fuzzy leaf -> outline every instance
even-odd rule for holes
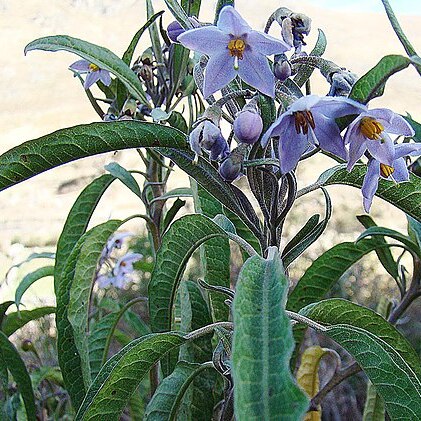
[[[41,307],[30,310],[23,310],[16,312],[8,314],[3,322],[2,329],[5,334],[9,336],[25,325],[29,322],[40,318],[45,316],[49,314],[55,313],[56,308],[51,306],[44,306],[46,307]]]

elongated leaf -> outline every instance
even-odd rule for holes
[[[169,103],[171,101],[187,75],[187,69],[189,61],[190,50],[186,48],[180,44],[172,44],[170,47],[170,84],[171,88],[168,99]]]
[[[398,269],[397,264],[394,259],[389,248],[382,247],[376,250],[376,253],[379,259],[383,266],[387,271],[394,279],[398,279]],[[378,226],[371,217],[367,215],[361,215],[356,217],[362,225],[367,228]],[[381,246],[386,244],[384,237],[378,236],[380,237],[375,237],[377,242],[378,241]]]
[[[381,316],[372,310],[358,305],[343,299],[329,299],[315,303],[300,310],[300,313],[305,315],[321,324],[337,325],[348,324],[362,329],[374,335],[394,349],[406,362],[416,376],[421,380],[421,365],[418,356],[416,352],[407,340],[394,326],[389,323]]]
[[[208,241],[202,246],[201,253],[201,259],[204,269],[204,277],[206,282],[211,285],[217,285],[230,288],[230,247],[228,238],[215,238]],[[213,218],[222,213],[223,209],[222,204],[212,196],[202,187],[191,179],[192,188],[194,193],[194,202],[196,212],[200,213],[210,218]],[[225,298],[221,294],[210,292],[209,295],[211,307],[212,315],[214,322],[227,320],[228,316],[228,307],[224,302]]]
[[[185,10],[181,6],[177,0],[164,0],[167,6],[173,15],[176,19],[181,25],[184,29],[192,29],[193,27],[192,23],[189,21],[188,16]]]
[[[366,399],[362,421],[385,421],[385,407],[383,399],[378,395],[376,390],[372,383],[369,380],[368,384],[367,389]]]
[[[362,103],[367,104],[370,100],[383,94],[385,84],[390,76],[408,67],[411,61],[406,57],[398,55],[389,55],[382,58],[377,65],[360,78],[354,85],[349,95],[350,98]]]
[[[202,244],[206,241],[216,237],[226,238],[225,232],[210,219],[202,215],[187,215],[174,222],[164,236],[156,257],[156,262],[149,285],[149,298],[150,322],[152,331],[157,332],[163,332],[171,330],[172,322],[172,310],[175,298],[175,293],[177,289],[186,264],[193,252]]]
[[[92,289],[92,285],[98,268],[98,263],[105,245],[108,239],[118,228],[123,222],[119,220],[110,220],[91,229],[86,235],[85,241],[81,247],[76,266],[70,290],[67,317],[73,328],[73,333],[76,346],[78,349],[82,364],[82,369],[85,386],[88,387],[91,381],[88,342],[88,318],[90,298]]]
[[[139,186],[136,180],[131,173],[124,168],[116,162],[111,162],[104,167],[110,174],[117,178],[132,191],[136,195],[141,198],[141,191]]]
[[[40,279],[50,276],[54,276],[54,266],[46,266],[37,269],[34,271],[26,275],[19,284],[15,292],[15,302],[18,309],[23,295],[27,290],[30,286]]]
[[[9,307],[14,304],[14,301],[7,301],[0,304],[0,327],[1,327],[3,322],[4,316]]]
[[[185,197],[192,197],[193,195],[191,188],[185,187],[179,187],[181,188],[176,188],[169,191],[158,197],[157,197],[150,201],[150,204],[154,203],[154,202],[163,200],[164,201],[172,198]]]
[[[181,5],[188,15],[198,17],[201,5],[201,0],[181,0]]]
[[[82,404],[76,416],[75,421],[82,420],[86,421],[96,419],[118,419],[130,398],[142,379],[148,372],[166,353],[182,344],[186,340],[181,336],[175,333],[163,333],[159,334],[152,334],[133,341],[106,362],[90,387]]]
[[[288,298],[287,309],[296,312],[307,305],[322,299],[343,274],[350,267],[365,255],[379,247],[378,242],[370,240],[365,240],[358,243],[347,242],[339,244],[328,250],[315,260],[298,282]]]
[[[88,61],[95,64],[100,68],[108,71],[115,75],[118,79],[122,81],[132,95],[144,104],[148,104],[141,82],[135,74],[122,59],[106,48],[66,35],[59,35],[55,36],[50,36],[37,39],[28,44],[25,48],[25,54],[30,51],[35,50],[42,50],[55,52],[58,51],[67,51],[78,55]]]
[[[58,289],[58,283],[67,260],[73,248],[79,239],[85,232],[91,217],[101,197],[106,190],[115,179],[112,175],[105,174],[91,182],[80,194],[71,209],[68,215],[57,245],[55,268],[55,290],[57,295]]]
[[[42,307],[31,310],[24,310],[8,314],[3,322],[2,329],[5,335],[9,336],[32,320],[35,320],[55,312],[56,308],[51,306],[45,306],[47,307]]]
[[[163,223],[163,230],[161,231],[165,232],[169,226],[173,221],[179,211],[185,206],[186,202],[186,201],[177,198],[171,207],[165,214],[165,217]]]
[[[36,410],[35,401],[30,378],[24,363],[15,347],[8,339],[6,335],[2,332],[0,332],[0,359],[5,362],[8,369],[12,375],[22,396],[24,403],[27,417],[29,421],[36,421]]]
[[[93,123],[60,130],[53,133],[31,141],[26,142],[8,151],[0,156],[0,190],[4,189],[45,171],[65,163],[101,153],[130,148],[163,146],[183,149],[187,147],[185,135],[176,129],[157,124],[131,121],[121,121],[106,123]]]
[[[421,222],[421,208],[419,204],[421,200],[421,178],[411,174],[408,182],[401,183],[397,185],[392,182],[386,180],[380,179],[378,189],[375,195],[387,201],[411,216]],[[350,174],[343,168],[338,166],[336,170],[329,170],[320,176],[323,181],[323,185],[343,184],[361,188],[366,171],[366,166],[362,165],[356,165]]]
[[[392,238],[400,242],[404,245],[421,259],[421,251],[417,244],[412,241],[408,236],[404,235],[397,231],[390,229],[381,227],[373,226],[364,231],[357,239],[357,242],[367,237],[377,237],[379,236],[384,237],[384,236]]]
[[[179,361],[170,376],[166,377],[159,386],[148,405],[145,414],[145,421],[175,420],[180,404],[187,389],[194,379],[201,374],[205,370],[213,367],[209,364],[197,364],[184,361]]]
[[[234,331],[232,358],[232,368],[234,383],[234,397],[236,420],[288,420],[295,421],[301,419],[306,411],[308,403],[306,396],[296,384],[289,370],[289,361],[293,347],[293,340],[290,322],[283,308],[288,288],[288,284],[277,249],[271,247],[267,261],[259,256],[250,257],[244,265],[240,273],[233,305]]]

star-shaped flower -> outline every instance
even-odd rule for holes
[[[309,95],[298,99],[272,124],[262,138],[262,146],[266,146],[270,137],[279,136],[279,154],[281,170],[284,174],[293,170],[304,152],[317,146],[345,160],[347,159],[347,152],[335,119],[347,115],[360,113],[367,108],[363,105],[350,99],[341,97],[319,97],[315,95]]]
[[[417,143],[404,143],[404,144],[393,145],[393,157],[390,165],[381,162],[374,158],[370,159],[365,177],[362,185],[363,203],[364,208],[367,213],[369,213],[373,198],[377,190],[380,177],[398,183],[404,182],[409,180],[409,174],[404,157],[421,155],[421,144]]]
[[[92,85],[99,81],[105,84],[103,85],[109,86],[111,83],[111,78],[110,74],[107,70],[101,69],[96,65],[86,60],[82,59],[77,61],[68,67],[72,70],[78,72],[82,74],[86,73],[87,75],[85,80],[84,85],[85,90],[89,89]]]
[[[179,35],[177,39],[181,44],[190,49],[209,56],[209,60],[206,66],[204,85],[204,94],[205,98],[209,96],[225,86],[238,75],[243,81],[269,96],[274,97],[275,93],[275,79],[266,57],[268,55],[283,53],[291,48],[288,44],[261,32],[253,30],[232,6],[226,6],[221,10],[216,26],[207,26],[189,30]]]
[[[403,117],[388,109],[379,108],[367,111],[360,114],[349,126],[344,136],[345,144],[349,144],[349,160],[347,170],[351,171],[356,162],[362,157],[367,149],[373,157],[384,164],[391,166],[395,157],[395,147],[388,133],[407,136],[413,136],[414,132],[412,128]]]

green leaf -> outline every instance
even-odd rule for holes
[[[83,378],[87,388],[91,381],[90,365],[89,360],[88,337],[89,328],[88,324],[90,300],[93,282],[96,275],[100,258],[105,245],[110,236],[117,230],[122,223],[120,220],[110,220],[91,229],[85,236],[85,240],[81,246],[79,255],[76,264],[73,278],[69,293],[69,299],[67,313],[67,317],[73,329],[74,340],[81,359]]]
[[[379,179],[379,186],[376,195],[392,204],[417,220],[421,222],[421,208],[419,204],[421,201],[421,178],[411,174],[408,182],[404,182],[397,185],[390,181]],[[341,166],[336,167],[328,170],[320,176],[321,184],[325,186],[328,185],[342,184],[349,185],[354,187],[361,188],[366,171],[366,165],[356,165],[350,174]]]
[[[152,273],[148,289],[149,293],[149,304],[150,324],[152,332],[163,332],[172,330],[173,320],[173,308],[177,289],[187,263],[189,259],[195,250],[206,241],[216,238],[226,238],[225,232],[210,219],[202,215],[187,215],[175,221],[169,228],[163,237],[161,246],[157,253],[155,266]],[[170,371],[170,367],[168,362],[163,363],[164,374],[168,375]]]
[[[187,202],[178,198],[177,198],[171,207],[165,214],[165,217],[163,221],[163,227],[162,231],[165,232],[169,226],[173,221],[178,212],[183,208],[186,203]]]
[[[192,189],[187,187],[179,187],[181,188],[176,188],[169,191],[158,197],[157,197],[150,201],[150,205],[151,204],[157,201],[165,201],[172,198],[185,197],[192,197],[193,195]]]
[[[176,333],[162,333],[160,334],[152,334],[133,341],[107,361],[90,387],[82,404],[75,417],[75,421],[86,421],[96,419],[118,419],[142,379],[157,362],[168,352],[184,343],[185,339]]]
[[[181,0],[181,5],[188,15],[189,16],[193,16],[198,17],[201,5],[201,0]]]
[[[362,420],[365,421],[385,421],[385,407],[383,399],[378,395],[376,390],[372,383],[369,380],[367,386],[366,400]]]
[[[421,124],[414,120],[413,120],[411,116],[407,113],[406,117],[402,115],[402,116],[411,126],[414,130],[415,132],[414,136],[410,137],[416,142],[421,142]]]
[[[389,55],[382,58],[377,65],[360,78],[354,85],[348,97],[364,104],[366,104],[372,99],[382,95],[384,90],[385,84],[392,75],[408,67],[411,61],[406,57],[398,55]]]
[[[63,129],[37,139],[26,142],[6,152],[0,156],[0,191],[6,188],[23,181],[35,175],[63,164],[82,158],[106,152],[130,148],[147,147],[172,147],[182,149],[187,148],[186,135],[173,128],[151,123],[131,121],[107,122],[94,123]]]
[[[234,383],[234,400],[236,420],[288,420],[295,421],[302,418],[307,410],[308,399],[295,382],[289,369],[289,362],[294,344],[290,322],[283,308],[288,288],[288,284],[277,249],[271,247],[267,260],[257,256],[251,257],[244,265],[240,273],[233,305],[234,331],[232,358],[232,371]]]
[[[408,225],[408,232],[409,236],[418,246],[421,250],[421,223],[416,220],[413,218],[407,215]]]
[[[20,393],[23,399],[27,417],[29,421],[37,421],[35,401],[30,378],[24,363],[17,350],[4,333],[0,331],[0,359],[4,361],[13,378],[16,383]]]
[[[296,76],[293,79],[296,84],[301,88],[311,76],[314,70],[314,66],[305,65],[300,66]],[[325,35],[323,31],[318,27],[318,38],[316,43],[313,49],[308,56],[317,56],[319,57],[323,55],[326,49],[327,44],[327,40]]]
[[[170,85],[171,89],[167,100],[169,104],[177,92],[183,81],[187,75],[187,69],[189,61],[190,50],[186,48],[180,44],[171,44],[170,49],[170,60],[169,64],[170,68]]]
[[[0,327],[1,327],[3,322],[4,316],[6,312],[11,305],[15,304],[14,301],[7,301],[0,304]]]
[[[50,276],[54,276],[54,266],[46,266],[37,269],[34,271],[26,275],[19,284],[15,292],[15,304],[18,309],[23,295],[30,286],[40,279]]]
[[[8,314],[3,322],[2,329],[5,335],[9,336],[25,325],[29,322],[40,318],[45,316],[49,314],[55,313],[56,308],[51,306],[44,306],[46,307],[41,307],[31,310],[23,310],[16,312]]]
[[[398,267],[391,253],[390,248],[380,247],[382,248],[377,249],[376,253],[379,259],[383,266],[387,271],[394,279],[398,279]],[[367,215],[361,215],[356,217],[359,221],[365,228],[376,227],[377,225],[371,217]],[[377,240],[380,246],[388,244],[384,238],[384,237],[378,236],[380,237],[374,237],[376,242]]]
[[[410,240],[408,236],[404,235],[397,231],[391,229],[380,227],[374,226],[369,228],[365,231],[357,238],[356,242],[360,241],[365,238],[368,237],[386,236],[395,239],[403,244],[411,251],[415,254],[421,259],[421,251],[417,244]]]
[[[106,48],[66,35],[59,35],[55,36],[49,36],[37,39],[28,44],[24,51],[26,55],[28,51],[37,50],[42,50],[54,52],[64,50],[76,54],[101,68],[107,70],[113,74],[124,83],[128,90],[133,96],[144,104],[148,103],[141,83],[139,79],[126,63],[111,51]]]
[[[209,284],[222,286],[230,288],[230,247],[228,238],[215,238],[206,242],[201,249],[201,261],[203,265],[205,281]],[[194,196],[195,211],[209,218],[214,218],[223,212],[222,204],[212,196],[202,187],[192,180],[191,183]],[[228,307],[224,302],[224,297],[220,294],[213,292],[209,292],[209,298],[211,307],[212,317],[214,322],[227,320],[229,311]]]
[[[104,167],[111,175],[118,179],[132,191],[136,195],[141,199],[141,191],[139,186],[136,180],[130,172],[116,162],[111,162]]]
[[[161,382],[146,409],[145,416],[145,421],[152,421],[173,420],[177,419],[177,413],[184,395],[189,386],[204,370],[213,368],[211,364],[197,364],[184,361],[179,361],[173,372]],[[199,418],[192,418],[196,420]]]
[[[180,24],[184,29],[193,29],[193,24],[189,21],[188,16],[186,12],[181,6],[177,0],[164,0],[167,6],[173,15]]]
[[[39,368],[31,373],[31,380],[33,389],[37,388],[43,380],[48,380],[58,385],[63,386],[63,381],[61,373],[59,367],[44,366]]]
[[[386,321],[383,317],[372,310],[343,299],[335,298],[321,301],[310,305],[300,310],[300,314],[302,314],[321,324],[334,325],[350,325],[354,327],[362,329],[376,336],[378,340],[387,344],[395,350],[411,369],[420,380],[421,378],[421,366],[418,355],[406,338],[392,325]]]

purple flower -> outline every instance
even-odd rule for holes
[[[334,119],[342,116],[361,113],[366,107],[350,99],[339,97],[319,97],[315,95],[309,95],[298,99],[272,124],[262,138],[262,147],[266,146],[271,136],[279,136],[279,149],[280,165],[282,173],[286,173],[294,169],[303,153],[308,149],[316,146],[345,160],[347,159],[347,153],[337,125]]]
[[[136,253],[128,253],[120,258],[117,262],[113,269],[110,273],[98,276],[97,280],[99,288],[104,288],[110,285],[114,286],[117,288],[124,288],[127,284],[133,280],[132,275],[134,270],[133,263],[137,262],[143,257],[142,254]]]
[[[96,65],[86,60],[82,59],[77,61],[68,67],[72,70],[78,72],[82,74],[86,73],[87,75],[85,80],[84,85],[85,90],[89,89],[92,85],[99,81],[101,81],[104,85],[109,86],[111,83],[111,78],[110,73],[106,70],[101,69]]]
[[[167,28],[167,32],[168,36],[172,42],[177,42],[177,37],[181,34],[185,32],[185,30],[180,24],[178,21],[174,21],[170,23]]]
[[[197,51],[210,57],[205,70],[204,93],[205,98],[224,87],[238,75],[245,82],[271,97],[275,97],[275,79],[265,55],[280,54],[292,48],[284,42],[276,39],[264,33],[253,30],[232,6],[226,6],[220,11],[217,26],[207,26],[186,31],[178,36],[177,40],[187,48]]]
[[[128,232],[118,232],[113,235],[108,239],[107,243],[102,252],[100,260],[100,263],[102,263],[111,256],[112,253],[114,249],[121,249],[123,244],[123,240],[128,237],[132,236],[135,234]]]
[[[404,156],[414,156],[421,155],[421,144],[407,143],[394,145],[393,154],[391,165],[385,164],[373,158],[369,160],[367,172],[364,179],[362,187],[363,201],[363,205],[366,212],[368,213],[370,209],[374,195],[377,190],[380,177],[398,183],[410,180],[409,179],[409,172],[407,168]]]
[[[388,109],[379,108],[367,111],[360,114],[349,126],[344,136],[345,144],[349,144],[349,160],[347,168],[350,172],[356,162],[362,157],[366,150],[377,160],[387,165],[391,166],[395,157],[395,148],[393,142],[388,133],[407,136],[413,136],[414,132],[411,126],[406,122],[404,118]]]

